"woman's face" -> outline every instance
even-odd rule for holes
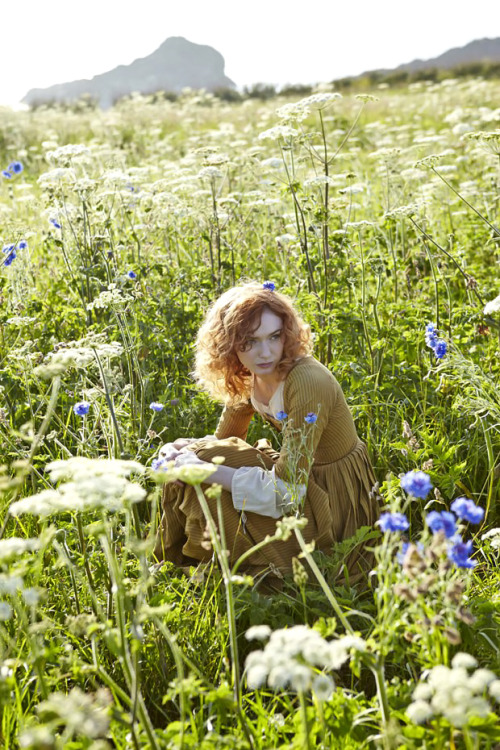
[[[283,351],[283,320],[269,309],[264,308],[261,317],[259,327],[248,336],[244,343],[244,350],[236,352],[239,360],[249,371],[263,380],[274,380],[273,374],[282,357]]]

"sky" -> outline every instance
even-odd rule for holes
[[[169,36],[182,36],[195,43],[210,45],[219,51],[225,59],[225,73],[240,87],[260,82],[277,84],[324,82],[378,68],[391,68],[417,58],[426,59],[435,57],[453,47],[460,47],[475,39],[500,37],[500,13],[498,0],[476,0],[466,3],[455,0],[422,0],[410,3],[403,0],[245,0],[118,0],[19,0],[2,4],[2,66],[0,73],[0,104],[16,104],[29,89],[93,76],[150,54]]]

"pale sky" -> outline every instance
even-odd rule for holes
[[[92,76],[148,55],[170,36],[182,36],[193,42],[212,46],[224,56],[226,73],[239,87],[258,82],[278,84],[323,82],[377,68],[391,68],[417,58],[427,59],[476,39],[500,37],[500,6],[498,0],[475,0],[467,3],[454,0],[290,0],[170,0],[18,0],[2,4],[2,69],[0,75],[0,104],[15,104],[30,89]]]

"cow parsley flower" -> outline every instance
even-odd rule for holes
[[[137,484],[129,481],[128,477],[133,473],[143,473],[145,467],[134,461],[111,459],[92,459],[81,457],[73,457],[69,459],[51,462],[47,467],[52,482],[62,481],[57,490],[49,489],[13,503],[8,510],[11,515],[16,516],[28,513],[41,517],[46,517],[67,512],[84,512],[95,509],[103,509],[110,512],[123,510],[124,504],[137,503],[144,499],[146,491]]]
[[[41,542],[38,538],[25,539],[16,537],[5,538],[0,540],[0,564],[8,563],[25,553],[25,552],[37,550],[40,546]]]
[[[337,669],[349,659],[352,650],[365,651],[366,643],[358,636],[348,636],[329,642],[316,631],[303,624],[289,628],[276,630],[271,633],[263,626],[257,626],[260,635],[270,638],[263,649],[250,653],[246,660],[246,670],[247,682],[250,687],[259,687],[266,683],[273,689],[284,689],[288,687],[298,692],[304,692],[312,689],[316,691],[319,699],[323,699],[332,692],[334,687],[333,680],[325,675],[317,675],[316,669]],[[254,637],[255,628],[250,628],[248,637]]]
[[[0,601],[0,621],[5,621],[10,619],[12,615],[12,607],[8,603],[4,601]]]
[[[87,738],[94,738],[103,736],[107,732],[109,725],[109,707],[112,701],[108,690],[101,688],[94,694],[85,693],[79,687],[73,687],[68,694],[57,692],[50,694],[48,698],[37,705],[35,710],[42,720],[57,717],[59,723],[63,723],[66,727],[66,732],[71,735],[77,734]]]
[[[247,640],[266,640],[271,635],[272,631],[268,625],[263,624],[261,625],[256,625],[251,627],[246,631],[245,636]]]
[[[429,670],[426,675],[416,687],[413,694],[414,701],[407,708],[407,716],[415,723],[422,723],[432,717],[441,715],[455,728],[463,728],[474,718],[486,718],[491,711],[491,705],[484,695],[487,689],[491,696],[495,698],[495,682],[500,684],[500,680],[495,680],[494,672],[484,669],[479,669],[469,674],[468,670],[475,668],[476,660],[467,653],[457,653],[452,660],[452,669],[443,665],[438,665]]]
[[[485,306],[483,311],[484,315],[492,315],[492,314],[500,311],[500,294],[496,298],[488,302]]]
[[[299,134],[298,130],[286,125],[279,125],[274,127],[260,133],[257,140],[277,140],[281,139],[286,140],[290,140],[298,136]]]

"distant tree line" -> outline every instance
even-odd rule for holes
[[[416,82],[429,81],[438,82],[448,78],[477,77],[487,79],[500,78],[500,61],[485,61],[465,63],[447,69],[432,67],[416,70],[371,71],[356,77],[346,77],[334,80],[330,83],[336,91],[365,91],[384,84],[393,87],[404,87]],[[249,99],[268,100],[278,97],[304,97],[310,95],[314,89],[313,85],[297,84],[289,84],[279,87],[272,84],[259,82],[249,86],[245,86],[242,91],[227,87],[214,90],[213,96],[221,101],[230,102],[239,102]],[[71,102],[62,102],[57,100],[33,102],[30,109],[45,108],[63,108],[78,112],[98,108],[98,99],[85,95],[79,99]],[[170,91],[160,91],[149,95],[153,101],[168,100],[175,103],[184,94]],[[130,97],[126,96],[118,99],[115,103]]]

